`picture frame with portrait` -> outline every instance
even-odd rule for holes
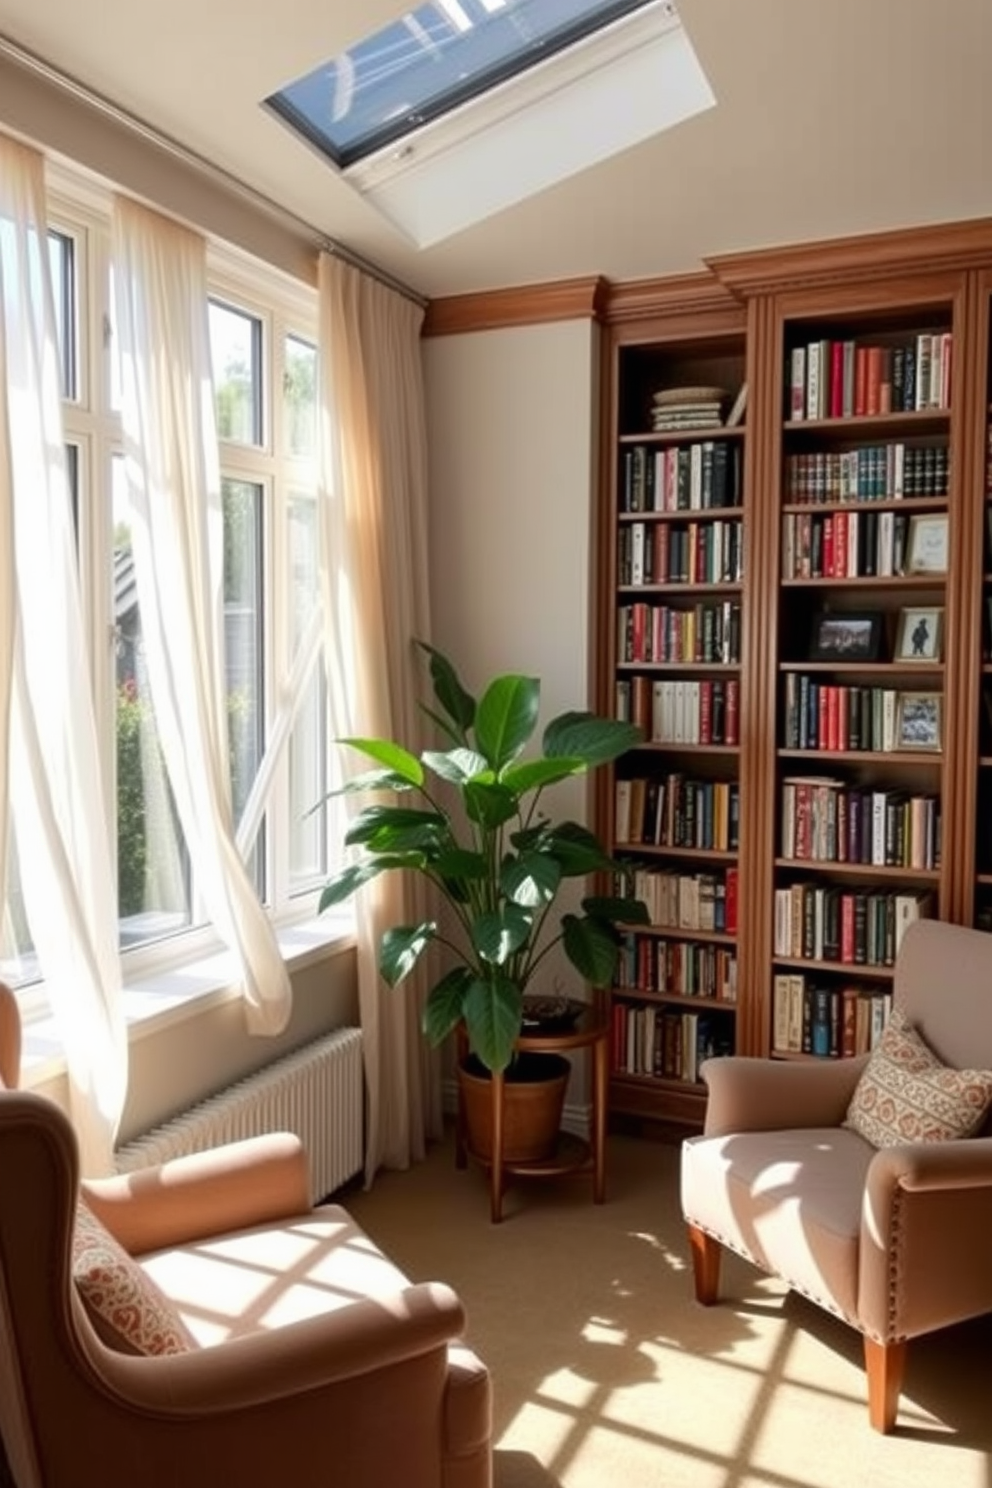
[[[880,655],[883,625],[883,617],[880,611],[828,611],[824,610],[814,615],[808,651],[808,660],[832,662],[839,666],[849,663],[877,661]]]
[[[944,611],[942,607],[920,605],[903,608],[899,613],[895,646],[893,656],[893,661],[927,664],[941,663],[942,657]]]
[[[937,753],[942,749],[942,694],[935,692],[902,692],[898,697],[896,717],[896,749],[901,750]]]

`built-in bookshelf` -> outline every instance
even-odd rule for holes
[[[603,492],[597,532],[598,705],[641,723],[645,742],[618,763],[597,799],[598,822],[650,909],[651,925],[626,934],[613,1002],[611,1112],[687,1124],[701,1121],[705,1103],[698,1063],[714,1050],[798,1060],[856,1057],[876,1041],[891,1005],[897,954],[907,926],[923,915],[992,928],[992,221],[722,257],[701,274],[617,289],[605,302]],[[745,411],[729,426],[666,428],[677,388],[718,388],[730,398],[746,385]]]
[[[907,923],[937,911],[940,882],[945,719],[943,683],[947,580],[950,550],[950,396],[954,341],[948,307],[919,311],[895,305],[861,318],[839,308],[823,318],[789,317],[783,323],[777,722],[774,802],[777,839],[772,881],[771,1053],[778,1057],[836,1058],[865,1053],[881,1032],[891,997],[892,968]]]
[[[734,306],[727,313],[702,317],[688,337],[664,327],[658,339],[616,337],[613,372],[618,420],[611,443],[609,546],[612,572],[608,588],[612,650],[608,702],[615,715],[638,723],[645,742],[616,769],[607,809],[611,843],[649,909],[651,927],[627,933],[612,1002],[611,1109],[639,1116],[663,1108],[691,1121],[698,1117],[704,1092],[697,1070],[705,1056],[737,1050],[740,789],[740,696],[747,553],[745,334],[741,312]]]

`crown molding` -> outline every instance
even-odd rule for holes
[[[899,274],[942,271],[960,271],[986,264],[992,256],[992,217],[968,221],[881,232],[710,257],[705,260],[712,273],[734,294],[744,297],[787,290],[798,285],[807,288],[861,280],[867,281]]]
[[[455,295],[431,300],[427,306],[422,334],[426,336],[438,336],[575,319],[599,319],[608,282],[598,275],[580,278]]]
[[[634,281],[609,283],[602,311],[602,318],[606,324],[620,324],[629,321],[739,309],[739,304],[732,291],[709,270],[701,270],[687,273]]]

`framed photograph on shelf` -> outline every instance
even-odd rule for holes
[[[830,661],[840,665],[851,662],[874,661],[879,658],[882,634],[882,612],[821,611],[814,618],[807,659],[814,661]]]
[[[896,719],[896,749],[939,752],[942,746],[942,694],[935,692],[904,692],[899,694]]]
[[[907,574],[946,574],[948,565],[948,517],[946,513],[927,513],[910,515],[907,545]]]
[[[920,606],[903,608],[899,614],[898,626],[893,661],[930,663],[939,662],[942,658],[943,608]]]

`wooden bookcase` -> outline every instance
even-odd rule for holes
[[[636,866],[647,899],[661,880],[651,931],[629,936],[623,974],[613,992],[610,1112],[694,1126],[703,1118],[705,1090],[696,1076],[699,1056],[720,1051],[798,1059],[848,1056],[877,1038],[891,995],[894,954],[906,924],[918,914],[992,926],[992,222],[723,257],[704,274],[613,289],[604,308],[604,450],[597,541],[597,705],[641,722],[646,743],[619,762],[597,798],[598,824],[616,856]],[[695,588],[672,573],[643,572],[643,550],[667,526],[669,552],[684,513],[660,510],[648,479],[645,511],[631,511],[631,467],[663,469],[664,451],[699,441],[730,446],[740,475],[731,512],[691,513],[700,528],[733,518],[743,557],[741,571]],[[727,602],[734,596],[740,651],[710,662],[642,648],[658,608]],[[737,830],[733,842],[671,841],[655,807],[691,782],[733,793]],[[686,386],[724,387],[730,401],[746,381],[746,415],[737,427],[660,433],[651,427],[657,392]],[[739,730],[718,744],[680,721],[674,738],[664,721],[673,683],[693,701],[697,682],[736,682]],[[685,878],[735,880],[736,925],[694,920],[693,893],[683,901],[683,925],[671,927],[671,885]],[[674,981],[689,957],[706,973],[690,991]]]
[[[640,724],[645,742],[616,769],[601,805],[617,856],[636,868],[636,889],[652,907],[652,928],[627,935],[622,973],[612,1001],[610,1108],[620,1114],[651,1117],[660,1107],[680,1121],[698,1120],[702,1090],[695,1076],[696,1051],[732,1052],[739,1047],[738,1012],[740,881],[744,803],[740,785],[741,684],[746,626],[749,501],[746,410],[731,428],[722,424],[746,381],[746,317],[740,304],[708,285],[687,316],[683,297],[693,298],[693,283],[680,281],[676,290],[658,295],[649,320],[617,327],[607,351],[612,433],[604,478],[607,493],[602,526],[603,708]],[[720,391],[720,416],[692,425],[656,399],[692,388]]]

